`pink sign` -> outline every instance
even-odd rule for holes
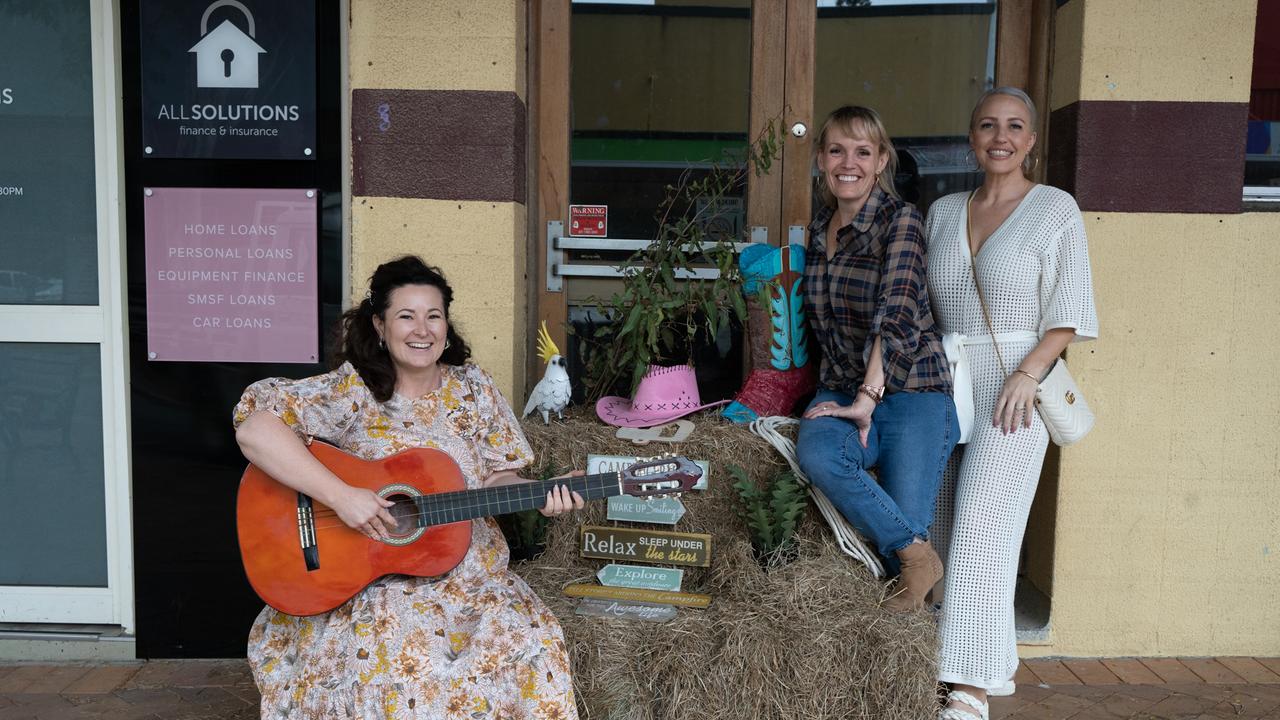
[[[314,190],[292,189],[149,188],[144,197],[148,358],[155,361],[316,362],[318,357],[317,203]]]

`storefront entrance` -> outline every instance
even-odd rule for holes
[[[538,320],[545,320],[557,342],[575,355],[575,340],[561,328],[609,320],[593,313],[596,299],[618,291],[619,280],[600,276],[654,236],[665,189],[686,172],[696,174],[737,154],[772,121],[781,132],[782,156],[766,176],[750,175],[744,187],[706,217],[741,242],[804,243],[815,206],[813,140],[828,112],[848,103],[878,110],[899,152],[898,191],[923,212],[940,196],[977,187],[982,178],[966,155],[970,105],[982,91],[997,84],[1024,87],[1042,108],[1039,136],[1047,141],[1047,68],[1052,2],[865,0],[796,0],[699,3],[657,0],[601,3],[547,2],[534,4],[531,106],[534,111],[537,213],[531,212]],[[1056,458],[1051,454],[1025,542],[1019,623],[1028,641],[1043,641],[1048,618],[1056,515]],[[740,387],[742,363],[740,328],[733,337],[719,339],[720,356],[696,356],[703,401],[731,396]],[[608,206],[607,237],[565,240],[572,204]],[[529,378],[541,377],[536,357],[531,357]]]
[[[619,280],[603,276],[641,243],[655,238],[666,189],[687,173],[697,178],[715,166],[742,164],[746,146],[771,123],[781,138],[781,156],[767,175],[755,176],[702,215],[701,221],[740,242],[803,243],[813,207],[813,138],[824,117],[845,103],[867,105],[879,110],[900,152],[899,191],[923,210],[940,195],[976,186],[978,175],[965,164],[969,103],[995,80],[997,19],[995,2],[750,2],[746,0],[702,5],[661,1],[618,3],[542,3],[537,18],[537,127],[540,218],[534,232],[538,259],[538,315],[554,328],[606,321],[595,312],[596,300],[618,291]],[[717,340],[720,356],[702,354],[696,360],[721,369],[703,390],[703,400],[731,396],[741,384],[741,329]],[[607,205],[607,237],[567,241],[570,205]],[[576,337],[566,339],[573,357]]]
[[[342,310],[343,121],[341,52],[345,19],[337,0],[287,4],[244,2],[257,24],[250,29],[236,4],[131,0],[122,4],[120,20],[123,53],[125,205],[127,222],[128,317],[138,657],[243,657],[249,625],[263,606],[244,578],[236,537],[235,506],[237,488],[246,463],[235,441],[230,414],[246,385],[269,376],[304,377],[327,369],[326,336]],[[241,299],[214,306],[207,316],[227,322],[271,320],[274,334],[290,333],[305,325],[319,340],[296,362],[173,360],[155,351],[166,337],[152,329],[153,314],[148,313],[148,286],[159,282],[154,271],[148,276],[148,201],[177,190],[214,195],[225,188],[272,197],[277,188],[314,192],[316,239],[289,249],[291,255],[314,253],[316,304],[288,316],[265,313]],[[246,26],[275,59],[259,61],[262,95],[254,97],[258,117],[293,114],[275,112],[271,93],[297,93],[293,84],[271,84],[282,63],[314,64],[314,144],[294,141],[312,137],[305,122],[281,127],[298,129],[296,136],[282,130],[270,146],[233,148],[233,152],[193,145],[170,150],[144,142],[157,115],[146,81],[162,71],[146,60],[163,32],[180,36],[178,56],[201,38],[201,24],[209,28]],[[238,247],[247,255],[266,244],[248,239],[258,225],[251,223],[222,237],[188,233],[182,244],[189,254]],[[167,74],[173,94],[189,91],[197,82],[197,62],[193,58],[182,74]],[[190,343],[201,345],[206,356],[217,351],[216,325]],[[249,101],[209,91],[199,97],[211,107]],[[271,13],[296,13],[308,23],[289,24]],[[261,218],[277,217],[266,199],[255,206]],[[188,352],[192,349],[170,341],[168,352]],[[286,301],[273,295],[271,309]],[[175,274],[193,265],[174,265]],[[184,17],[179,12],[194,7],[194,14]],[[282,45],[306,51],[281,51]],[[220,152],[232,157],[207,157]]]

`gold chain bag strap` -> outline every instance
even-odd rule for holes
[[[1042,420],[1053,442],[1060,446],[1067,446],[1080,440],[1091,430],[1095,422],[1095,416],[1069,371],[1065,360],[1058,358],[1047,375],[1038,383],[1035,403]],[[970,248],[966,247],[971,263],[972,274],[986,325],[991,337],[1004,378],[1010,376],[1004,362],[978,278],[975,255]],[[975,191],[970,194],[966,204],[966,241],[973,237],[971,207]]]

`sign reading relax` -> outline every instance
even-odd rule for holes
[[[710,565],[711,538],[710,534],[701,534],[629,529],[594,526],[581,526],[580,531],[580,554],[585,557],[644,562],[649,563],[705,567]]]

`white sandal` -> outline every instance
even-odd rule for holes
[[[963,691],[953,690],[948,693],[947,698],[948,703],[957,702],[975,710],[978,714],[969,711],[951,707],[945,708],[940,712],[938,720],[989,720],[989,709],[987,703],[982,702],[973,696]]]

